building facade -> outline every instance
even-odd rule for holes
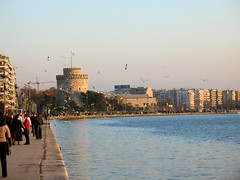
[[[173,104],[174,102],[173,103],[174,98],[173,94],[173,90],[165,89],[161,90],[154,90],[153,93],[153,97],[156,98],[157,102],[160,104],[167,104],[165,103]]]
[[[13,66],[12,66],[8,57],[1,54],[0,55],[0,95],[1,111],[3,112],[7,112],[8,110],[12,110],[17,108],[18,107],[17,94],[16,75]]]
[[[124,103],[126,104],[130,104],[133,106],[138,107],[142,110],[144,110],[147,108],[145,107],[153,106],[157,105],[157,102],[155,98],[153,98],[153,92],[152,88],[146,87],[137,87],[131,88],[130,85],[115,85],[114,87],[114,91],[111,92],[112,96],[119,95],[123,97],[124,99]]]
[[[236,101],[236,91],[232,90],[225,90],[223,91],[222,92],[222,96],[223,104],[227,103],[229,101]]]
[[[63,75],[58,75],[56,76],[57,82],[57,93],[58,101],[57,99],[58,104],[65,104],[72,100],[76,102],[77,104],[81,104],[80,98],[81,94],[82,93],[86,93],[88,90],[88,75],[84,74],[82,74],[81,68],[64,68],[63,71]]]
[[[130,104],[135,107],[139,107],[141,109],[139,110],[144,110],[148,107],[153,107],[158,104],[157,103],[157,102],[155,98],[152,98],[146,95],[130,94],[122,94],[124,95],[120,95],[124,98],[124,103],[126,104]]]
[[[236,96],[236,101],[239,105],[240,101],[240,91],[237,91],[235,92]]]
[[[217,90],[215,89],[211,89],[209,90],[210,96],[210,108],[213,109],[217,109],[217,103],[218,105],[217,100],[218,96],[217,95]]]
[[[147,95],[147,96],[152,98],[153,96],[153,89],[149,87],[130,87],[130,85],[115,85],[114,87],[114,91],[111,93],[116,94],[124,94],[139,95]]]
[[[210,90],[199,89],[195,89],[195,110],[200,112],[205,111],[209,111],[211,106],[210,105],[211,101],[210,103]]]
[[[194,90],[188,89],[179,89],[181,90],[177,90],[176,93],[176,98],[177,96],[176,102],[176,106],[185,106],[190,110],[194,110],[195,108],[194,95],[194,93],[195,95]]]

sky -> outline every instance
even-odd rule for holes
[[[73,52],[72,63],[73,67],[81,68],[83,74],[88,74],[89,90],[102,91],[110,91],[114,89],[114,85],[125,84],[135,87],[145,86],[157,89],[189,88],[218,89],[227,89],[240,90],[240,0],[203,0],[199,1],[189,0],[123,0],[119,1],[105,0],[53,0],[49,1],[13,0],[0,0],[0,53],[9,57],[12,65],[16,67],[17,83],[20,88],[29,81],[36,82],[36,76],[39,82],[56,81],[56,75],[63,75],[63,68],[71,67],[71,51]],[[39,84],[41,91],[54,85],[56,88],[56,83]],[[33,89],[37,86],[32,84]],[[49,61],[46,60],[49,55]]]

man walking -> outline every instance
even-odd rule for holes
[[[35,127],[36,139],[42,139],[42,130],[41,125],[45,124],[44,123],[42,115],[39,113],[38,113],[36,117],[37,121],[35,125]]]

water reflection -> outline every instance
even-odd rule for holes
[[[240,179],[240,146],[239,142],[240,138],[239,132],[240,124],[240,116],[224,116],[196,116],[185,116],[180,118],[172,117],[121,118],[109,119],[73,120],[71,125],[67,125],[60,121],[51,121],[58,125],[53,128],[58,141],[62,149],[63,157],[71,180],[72,179],[213,179]]]

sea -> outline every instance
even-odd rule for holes
[[[216,114],[214,115],[190,115],[168,116],[132,117],[106,118],[69,120],[51,120],[51,124],[58,143],[61,148],[61,152],[69,175],[69,179],[118,180],[134,179],[139,180],[184,179],[207,179],[240,180],[240,114]]]

